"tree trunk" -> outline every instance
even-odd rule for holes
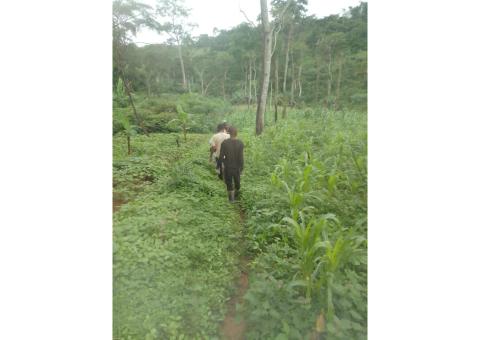
[[[340,57],[339,64],[339,72],[337,80],[336,92],[335,103],[335,110],[337,110],[339,106],[340,92],[341,87],[342,69],[343,61]]]
[[[282,118],[285,119],[287,118],[287,100],[284,99],[283,103],[282,114]]]
[[[270,78],[270,83],[269,87],[270,85],[269,102],[269,110],[271,113],[272,108],[272,104],[273,90],[273,82]]]
[[[278,100],[279,86],[279,82],[278,63],[278,52],[275,59],[275,96],[274,100],[275,116],[275,123],[277,122],[278,114]]]
[[[319,99],[319,88],[320,70],[320,58],[317,58],[316,63],[316,69],[315,86],[315,103],[318,103]]]
[[[285,60],[284,76],[283,81],[283,94],[285,95],[287,90],[286,88],[287,86],[288,64],[289,64],[290,43],[292,34],[293,25],[289,25],[289,29],[288,32],[286,49]]]
[[[203,71],[198,75],[200,75],[201,87],[201,94],[204,95],[204,84]]]
[[[184,90],[187,90],[187,84],[186,75],[185,71],[183,58],[182,53],[181,45],[179,40],[177,38],[178,50],[181,67],[182,77],[182,85]]]
[[[127,135],[127,149],[128,155],[131,155],[131,139],[130,135]]]
[[[290,99],[290,105],[293,106],[294,104],[294,100],[295,82],[295,66],[293,57],[293,53],[292,52],[291,59],[292,60],[291,71],[292,78],[291,80]]]
[[[225,85],[227,78],[227,71],[229,70],[225,70],[224,73],[224,75],[222,83],[222,88],[224,102],[226,100],[226,96]]]
[[[327,105],[329,108],[330,104],[330,100],[332,83],[333,79],[332,68],[332,54],[331,45],[329,48],[329,56],[328,71],[327,90]]]
[[[299,92],[298,97],[301,98],[302,94],[302,85],[301,81],[302,69],[302,65],[300,65],[299,68],[298,78],[297,82],[299,90]]]
[[[211,82],[208,82],[205,88],[205,90],[203,94],[204,95],[206,96],[208,91],[208,89],[211,84],[215,79],[217,77],[213,77],[210,81]]]
[[[147,94],[148,97],[152,96],[151,95],[151,89],[150,76],[147,75],[146,78]]]
[[[247,94],[248,80],[248,68],[245,64],[244,66],[245,70],[245,76],[244,93],[244,98],[247,98]]]
[[[257,82],[256,73],[257,75],[256,68],[256,61],[257,60],[253,59],[253,88],[254,88],[253,92],[255,96],[258,96],[257,87]],[[258,98],[255,99],[258,100]]]
[[[251,101],[252,97],[252,70],[251,59],[249,57],[249,86],[248,103],[248,110],[250,110]]]
[[[269,23],[267,1],[265,0],[260,0],[261,10],[261,17],[263,29],[263,72],[261,82],[261,91],[258,97],[258,102],[256,116],[256,135],[260,135],[263,131],[264,125],[264,118],[266,106],[270,76],[271,57],[272,49],[272,30]]]

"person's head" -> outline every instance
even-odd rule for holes
[[[229,135],[230,133],[231,138],[235,138],[237,137],[237,133],[238,133],[236,128],[234,126],[230,126],[228,130]]]
[[[217,127],[217,132],[219,132],[226,131],[227,129],[226,123],[220,123],[222,124],[218,124]]]

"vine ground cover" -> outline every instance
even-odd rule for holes
[[[212,165],[208,163],[206,142],[210,136],[189,134],[186,142],[177,147],[174,134],[154,134],[134,137],[132,157],[126,157],[126,146],[121,137],[114,137],[114,195],[128,201],[114,215],[114,337],[121,339],[217,339],[222,337],[222,323],[229,312],[228,300],[237,294],[235,284],[241,276],[240,257],[247,256],[252,259],[249,267],[249,285],[235,316],[244,320],[246,339],[365,339],[367,327],[367,279],[366,251],[367,191],[366,114],[351,112],[335,112],[307,110],[289,113],[289,118],[267,128],[261,137],[251,137],[253,114],[240,110],[228,117],[228,121],[240,127],[240,137],[245,143],[245,172],[242,177],[242,194],[241,207],[246,214],[243,228],[237,209],[226,201],[224,185],[215,178]]]

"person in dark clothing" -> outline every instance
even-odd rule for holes
[[[230,138],[223,141],[221,145],[220,154],[220,160],[224,167],[224,177],[227,188],[229,201],[233,202],[239,197],[240,183],[240,176],[243,170],[244,163],[243,152],[244,146],[242,141],[237,138],[237,129],[232,126],[229,129]]]

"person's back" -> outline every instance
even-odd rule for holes
[[[224,166],[224,177],[227,188],[229,200],[232,202],[238,197],[240,188],[240,176],[243,170],[244,164],[243,150],[244,148],[243,142],[237,139],[237,129],[231,126],[229,130],[230,135],[230,139],[224,140],[221,146],[220,155],[220,162],[222,162]]]
[[[243,150],[244,146],[242,141],[237,139],[229,139],[222,142],[221,147],[221,152],[223,156],[224,156],[222,160],[226,168],[243,170]]]

